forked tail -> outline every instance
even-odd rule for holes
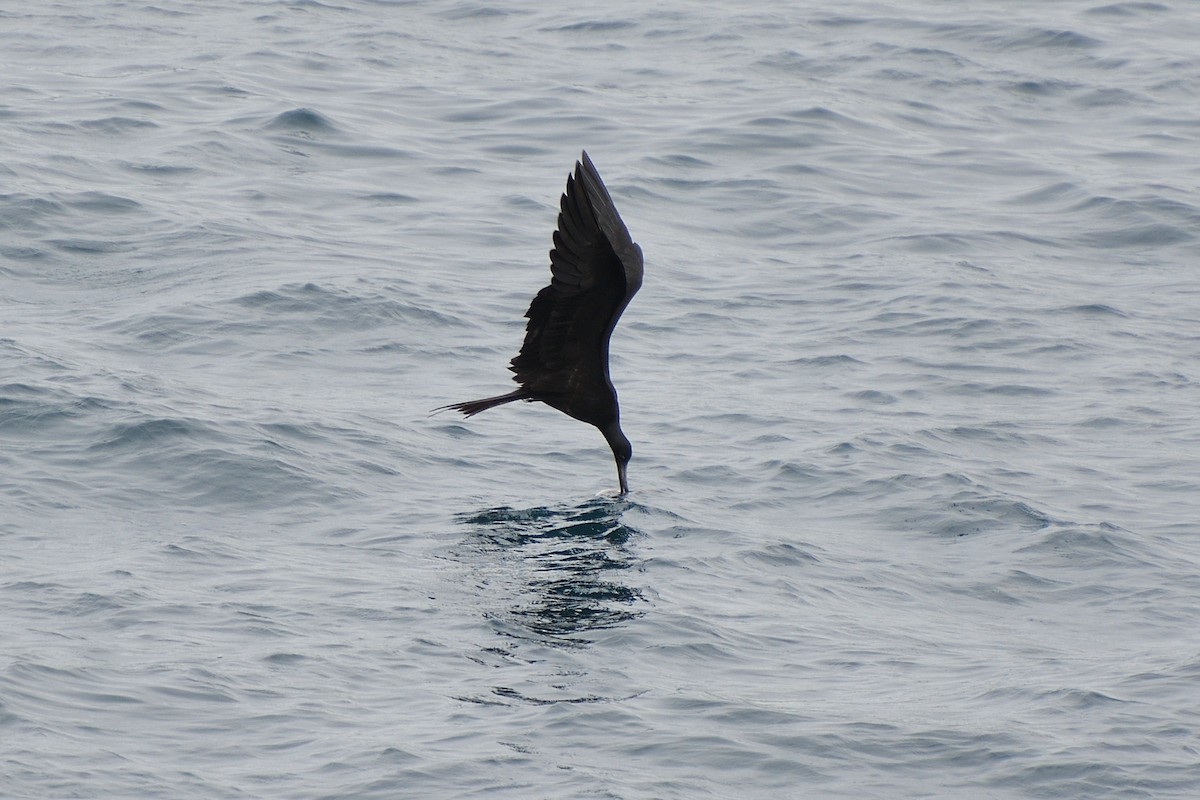
[[[468,418],[493,407],[518,400],[530,399],[530,394],[521,388],[507,394],[471,401],[447,405],[434,409],[432,413],[436,413],[446,410],[455,410],[461,412]]]

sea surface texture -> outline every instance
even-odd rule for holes
[[[2,798],[646,800],[841,798],[1196,799],[1200,787],[1200,3],[1091,0],[586,3],[344,0],[62,1],[0,7],[0,794]],[[470,419],[431,408],[508,391],[529,300],[549,280],[548,252],[565,177],[586,148],[646,257],[645,281],[612,339],[612,373],[633,450],[628,497],[617,497],[613,458],[598,432],[542,405],[511,404]]]

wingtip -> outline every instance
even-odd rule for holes
[[[581,156],[576,165],[576,172],[580,174],[588,173],[592,175],[598,175],[598,171],[589,156],[586,150],[581,150]]]
[[[599,189],[600,198],[604,198],[606,203],[611,204],[611,200],[607,199],[607,191],[598,170],[585,150],[582,150],[580,159],[576,164],[573,177],[578,182],[590,188],[589,194]]]

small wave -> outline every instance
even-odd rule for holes
[[[22,193],[12,193],[10,194],[0,194],[0,227],[17,229],[38,228],[42,220],[55,218],[66,213],[66,205],[54,196],[38,196]]]
[[[1098,430],[1111,430],[1130,427],[1132,423],[1130,420],[1107,416],[1100,416],[1096,417],[1091,417],[1075,423],[1073,427]]]
[[[174,164],[154,163],[130,161],[119,161],[118,164],[123,168],[133,173],[161,176],[183,175],[195,173],[199,171],[198,167]]]
[[[958,494],[948,505],[947,518],[930,531],[938,535],[959,536],[1000,529],[1031,531],[1040,530],[1052,524],[1052,518],[1023,501],[1002,497],[979,498],[976,490]]]
[[[379,145],[366,145],[347,143],[314,142],[306,146],[311,149],[325,154],[347,158],[382,159],[405,158],[411,157],[411,152],[392,147]]]
[[[973,247],[969,237],[962,234],[948,233],[927,233],[892,236],[888,240],[896,243],[906,250],[917,253],[936,254],[971,251]]]
[[[310,108],[302,107],[283,112],[277,115],[264,125],[265,129],[279,131],[310,134],[339,132],[339,128],[331,119]]]
[[[1098,691],[1074,688],[1052,690],[1040,693],[1036,699],[1037,703],[1042,703],[1085,711],[1105,705],[1127,703],[1128,701]]]
[[[820,563],[821,559],[807,549],[791,542],[783,542],[765,545],[752,550],[743,552],[742,556],[743,560],[761,565],[773,569],[793,570],[806,567]]]
[[[1021,206],[1036,205],[1043,205],[1072,200],[1080,200],[1085,196],[1083,191],[1079,185],[1073,182],[1065,181],[1059,181],[1031,191],[1024,192],[1005,201],[1008,204]]]
[[[1075,241],[1082,246],[1098,249],[1130,249],[1151,248],[1176,244],[1193,240],[1197,237],[1192,231],[1175,226],[1162,224],[1150,224],[1122,228],[1115,230],[1107,230],[1095,231],[1075,237]]]
[[[999,51],[1020,51],[1040,49],[1073,51],[1095,49],[1103,44],[1098,40],[1074,31],[1030,27],[1011,34],[1007,29],[988,23],[977,23],[959,24],[935,24],[932,30],[955,39],[986,45]]]
[[[88,191],[79,193],[63,200],[67,207],[90,211],[98,211],[108,213],[123,213],[142,209],[142,205],[133,199],[98,191]]]
[[[636,27],[636,23],[626,20],[587,20],[549,28],[545,28],[541,30],[556,32],[607,32],[625,30]]]
[[[1158,195],[1149,195],[1131,198],[1118,198],[1100,195],[1086,198],[1065,210],[1070,213],[1089,216],[1087,230],[1078,233],[1072,238],[1077,244],[1090,249],[1136,249],[1162,247],[1191,241],[1196,238],[1195,230],[1200,223],[1200,210],[1194,205]]]
[[[1095,16],[1133,17],[1166,12],[1170,10],[1168,6],[1155,2],[1119,2],[1084,10],[1084,14]]]
[[[1096,303],[1088,304],[1068,306],[1053,310],[1056,313],[1092,317],[1107,317],[1128,318],[1127,314],[1112,306],[1106,304]]]
[[[983,484],[962,473],[944,473],[935,475],[902,474],[860,482],[855,491],[834,490],[844,496],[860,499],[871,496],[880,506],[879,519],[888,528],[923,532],[939,537],[960,537],[996,532],[1028,533],[1042,530],[1056,523],[1053,517],[1029,502]]]
[[[440,10],[437,14],[440,18],[451,20],[486,20],[507,17],[513,15],[524,15],[532,12],[505,8],[498,5],[481,5],[477,3],[461,3],[454,7]]]
[[[86,130],[112,135],[122,134],[135,130],[159,127],[157,123],[150,120],[121,117],[109,117],[97,119],[80,121],[77,125]]]
[[[849,393],[846,396],[854,400],[875,405],[888,405],[897,403],[900,399],[890,393],[877,390],[862,390]]]
[[[35,247],[27,246],[19,246],[13,247],[0,244],[0,254],[6,258],[16,261],[38,261],[46,257],[47,251]],[[11,275],[17,273],[0,265],[0,272]]]
[[[1030,30],[1026,35],[1011,40],[1011,46],[1015,49],[1035,48],[1076,50],[1077,49],[1092,49],[1102,45],[1101,41],[1074,31],[1045,29],[1043,30]]]
[[[803,357],[789,360],[783,363],[789,366],[820,367],[843,367],[851,365],[862,365],[865,363],[851,356],[843,354],[825,356]]]
[[[1147,102],[1146,98],[1139,94],[1125,89],[1106,87],[1106,88],[1089,91],[1073,99],[1073,103],[1082,108],[1113,108],[1141,106]]]
[[[1160,551],[1146,539],[1133,535],[1130,531],[1108,523],[1086,524],[1059,522],[1050,526],[1037,540],[1022,547],[1019,552],[1045,556],[1057,562],[1066,560],[1079,569],[1110,567],[1162,570],[1166,564],[1174,562],[1178,559]]]
[[[419,198],[409,195],[390,192],[363,195],[361,199],[383,205],[393,205],[414,203],[419,202]]]
[[[126,449],[135,449],[150,445],[162,446],[165,441],[176,439],[211,439],[216,438],[210,428],[196,421],[173,418],[154,418],[131,423],[122,423],[115,426],[107,439],[90,445],[89,450],[100,451]]]
[[[191,342],[215,321],[206,319],[198,313],[200,307],[194,307],[187,313],[159,313],[146,315],[111,323],[109,327],[124,335],[132,337],[142,343],[162,348]]]
[[[649,162],[655,164],[675,168],[710,168],[713,166],[711,162],[706,161],[694,155],[685,153],[670,153],[650,157]]]
[[[379,294],[363,295],[339,288],[323,286],[311,283],[286,285],[276,290],[262,290],[233,299],[232,304],[280,317],[302,317],[306,324],[320,323],[347,329],[363,329],[397,321],[427,325],[434,324],[448,326],[458,324],[458,320],[433,309],[396,301]]]
[[[281,457],[258,455],[225,448],[205,448],[181,453],[177,459],[169,459],[175,472],[168,483],[175,484],[169,495],[188,498],[196,505],[206,507],[248,506],[259,507],[278,507],[310,503],[332,504],[337,495],[345,496],[345,492],[338,491],[311,476],[305,468],[293,464]]]
[[[1138,217],[1145,218],[1155,215],[1171,216],[1181,221],[1200,222],[1200,210],[1195,205],[1157,195],[1147,195],[1129,198],[1120,198],[1103,195],[1097,195],[1088,198],[1070,209],[1074,211],[1100,212],[1108,219],[1116,221]]]
[[[71,238],[69,239],[51,239],[48,243],[66,252],[93,255],[130,252],[136,248],[127,242],[112,240],[86,239],[80,238]]]
[[[19,383],[0,386],[0,429],[28,436],[34,435],[45,436],[63,423],[81,419],[114,408],[115,404],[101,398],[87,395],[77,395],[59,386],[50,387]]]
[[[1077,84],[1065,81],[1053,79],[1043,80],[1026,80],[1008,84],[1008,89],[1017,94],[1034,97],[1053,97],[1069,93],[1080,88]]]
[[[825,59],[810,57],[791,49],[774,52],[759,58],[754,64],[762,68],[800,75],[810,76],[833,75],[840,71],[840,66]]]
[[[1026,384],[1008,383],[995,383],[967,382],[947,387],[947,394],[970,395],[989,395],[1005,397],[1044,397],[1051,396],[1057,393],[1057,389]]]

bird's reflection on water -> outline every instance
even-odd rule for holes
[[[516,595],[505,599],[509,607],[499,614],[544,643],[562,646],[578,646],[590,643],[582,634],[619,625],[642,614],[635,606],[641,598],[639,591],[620,582],[621,572],[639,563],[627,545],[638,533],[622,521],[621,513],[632,505],[625,499],[597,498],[576,506],[520,509],[500,507],[458,516],[458,522],[473,529],[469,545],[478,560],[492,565],[493,578],[503,571]]]

